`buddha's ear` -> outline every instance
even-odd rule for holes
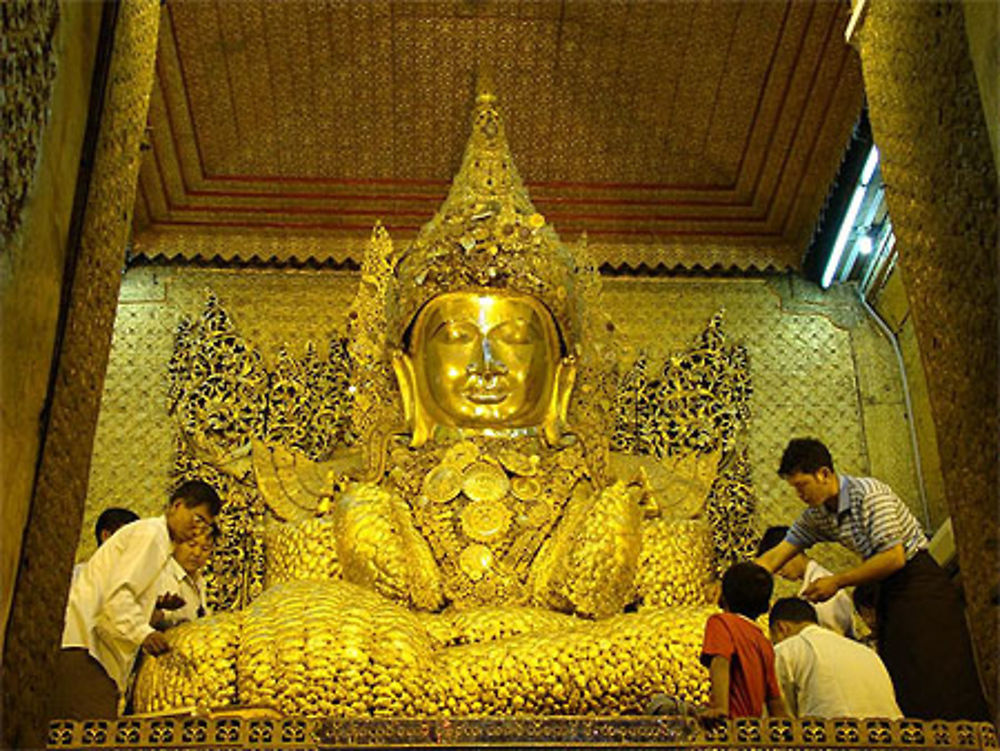
[[[566,424],[569,404],[577,372],[577,366],[575,357],[565,357],[557,364],[550,404],[543,426],[543,431],[546,442],[550,445],[557,445],[561,437],[562,426]]]
[[[402,399],[405,420],[411,433],[411,447],[417,447],[422,445],[428,440],[430,429],[430,422],[418,396],[415,368],[412,358],[404,352],[396,350],[392,355],[392,365]]]

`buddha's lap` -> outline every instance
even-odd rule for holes
[[[703,606],[651,608],[594,622],[534,608],[482,607],[434,615],[414,613],[367,590],[342,582],[292,582],[272,587],[242,612],[222,614],[177,628],[169,635],[173,651],[143,665],[136,686],[136,712],[158,711],[189,706],[269,706],[289,715],[312,716],[466,714],[627,712],[640,710],[652,693],[661,691],[697,702],[706,698],[707,675],[698,662],[703,624],[712,610]]]

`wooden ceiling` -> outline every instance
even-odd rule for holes
[[[584,232],[611,266],[797,267],[804,253],[860,109],[863,94],[857,54],[844,43],[848,3],[810,0],[696,1],[517,0],[282,2],[275,0],[166,0],[162,14],[155,87],[135,212],[135,250],[146,257],[341,261],[358,258],[374,221],[383,220],[395,240],[406,241],[435,213],[459,164],[467,135],[476,71],[483,64],[491,69],[514,158],[536,205],[567,241]]]

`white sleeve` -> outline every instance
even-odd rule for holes
[[[150,535],[132,535],[119,541],[114,564],[111,568],[105,588],[107,595],[96,620],[95,627],[102,636],[112,642],[127,643],[137,648],[154,629],[149,623],[153,608],[144,606],[141,600],[143,593],[158,582],[163,569],[169,558]],[[155,594],[149,605],[155,605]]]
[[[791,716],[798,718],[797,689],[790,651],[787,646],[783,651],[780,643],[775,650],[775,670],[781,691]]]

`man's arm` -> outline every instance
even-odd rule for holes
[[[772,573],[777,571],[792,558],[805,549],[802,547],[783,540],[774,547],[767,551],[754,561]]]
[[[774,668],[781,695],[784,699],[783,708],[787,709],[790,716],[798,716],[797,697],[796,687],[792,668],[787,657],[776,650]],[[775,697],[769,697],[768,704],[768,713],[773,715],[771,704]]]
[[[730,660],[720,655],[714,655],[711,660],[710,667],[710,680],[711,684],[710,695],[710,706],[701,714],[704,718],[709,719],[720,717],[728,717],[730,708],[729,704],[730,682]]]
[[[786,717],[790,716],[784,701],[780,695],[778,696],[769,698],[767,701],[767,705],[768,715],[772,717]]]
[[[906,558],[902,542],[897,544],[891,548],[871,556],[858,566],[837,574],[820,578],[811,583],[802,593],[805,599],[815,602],[826,601],[835,595],[841,588],[882,580],[905,566]]]

